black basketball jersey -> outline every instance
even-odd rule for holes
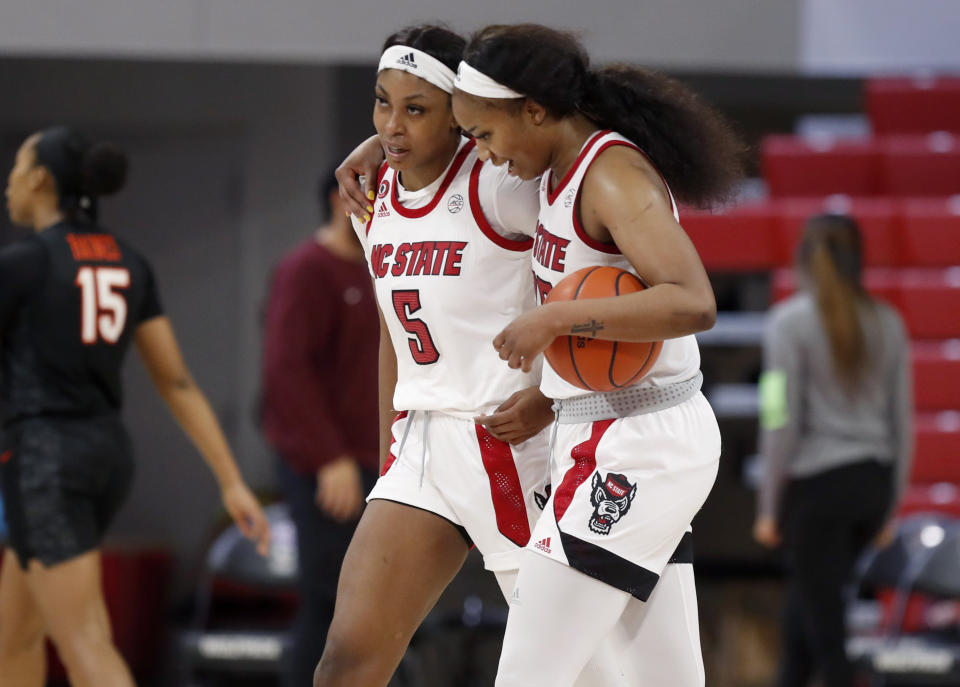
[[[90,415],[118,409],[122,401],[120,376],[122,363],[137,324],[162,313],[151,269],[145,259],[120,240],[96,225],[62,222],[0,252],[0,338],[2,342],[2,392],[4,422],[37,415]]]

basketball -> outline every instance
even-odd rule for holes
[[[637,383],[654,365],[662,348],[662,342],[628,342],[603,340],[573,335],[565,335],[556,338],[546,350],[545,355],[551,366],[564,380],[584,390],[604,392],[613,391]],[[618,268],[606,266],[594,266],[581,269],[568,275],[551,290],[545,303],[617,296],[642,291],[645,287],[636,275]]]

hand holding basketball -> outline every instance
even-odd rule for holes
[[[545,357],[557,374],[572,385],[588,391],[608,392],[635,384],[653,367],[662,348],[662,342],[628,342],[594,338],[597,334],[584,326],[583,335],[559,335],[545,350]],[[595,266],[581,269],[568,275],[553,288],[547,298],[544,307],[560,302],[615,297],[642,291],[645,287],[642,281],[632,272],[609,266]]]
[[[511,368],[521,368],[525,372],[530,372],[535,357],[543,352],[559,334],[557,321],[552,316],[553,310],[546,306],[541,306],[522,315],[512,322],[494,338],[493,344],[501,359],[506,361]]]

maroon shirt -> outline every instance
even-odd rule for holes
[[[345,260],[310,238],[282,259],[273,273],[265,322],[262,380],[263,388],[262,422],[267,439],[284,460],[296,471],[308,475],[333,459],[345,454],[354,457],[362,466],[377,471],[379,462],[378,415],[378,368],[379,322],[370,276],[365,263]]]

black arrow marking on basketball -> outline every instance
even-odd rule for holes
[[[568,338],[568,345],[571,362],[575,373],[585,389],[596,390],[584,380],[578,369],[573,347],[573,337],[571,334]],[[579,294],[589,275],[601,267],[597,266],[592,268],[583,276],[574,293],[572,300],[577,300]]]

